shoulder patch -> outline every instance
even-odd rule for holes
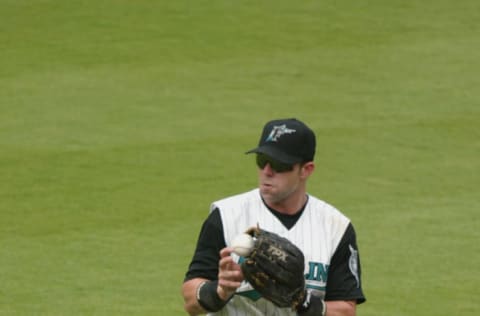
[[[349,247],[351,254],[349,260],[349,268],[352,274],[355,278],[357,283],[357,288],[361,287],[360,286],[359,274],[358,267],[358,251],[353,248],[352,245],[349,245]]]

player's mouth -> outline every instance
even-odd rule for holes
[[[271,184],[266,182],[262,182],[260,186],[263,188],[269,189],[267,188],[271,188],[274,186]]]

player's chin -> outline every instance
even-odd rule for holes
[[[268,188],[262,188],[261,186],[260,191],[260,193],[263,199],[268,201],[269,200],[273,197],[273,195],[272,191]]]
[[[261,195],[264,201],[268,204],[276,203],[280,200],[279,199],[276,193],[271,190],[260,190]]]

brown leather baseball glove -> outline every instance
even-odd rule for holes
[[[258,227],[252,227],[245,232],[249,234],[254,238],[254,246],[251,252],[245,259],[241,266],[245,279],[266,299],[272,302],[279,307],[290,307],[296,310],[299,305],[303,303],[305,295],[304,256],[300,249],[287,239],[280,236],[274,233],[263,230]]]

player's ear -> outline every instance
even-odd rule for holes
[[[302,164],[300,168],[300,174],[302,178],[307,178],[313,173],[315,168],[315,164],[312,162],[309,162]]]

